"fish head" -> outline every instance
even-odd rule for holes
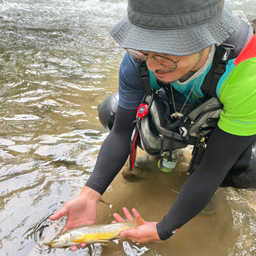
[[[70,244],[70,240],[71,236],[69,233],[65,232],[61,234],[60,234],[50,241],[49,246],[52,247],[59,247],[68,246]]]

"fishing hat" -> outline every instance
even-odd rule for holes
[[[132,0],[128,0],[127,16],[112,28],[110,30],[110,34],[121,47],[130,49],[148,51],[180,56],[193,54],[202,50],[213,44],[219,45],[234,33],[241,22],[233,16],[230,6],[222,0]]]

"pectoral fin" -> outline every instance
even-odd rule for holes
[[[99,243],[107,243],[111,240],[105,240],[101,239],[103,240],[98,240]]]
[[[71,240],[73,244],[74,242],[76,244],[77,242],[77,244],[85,242],[85,238],[81,236],[79,237],[74,238]]]
[[[102,244],[100,245],[105,245],[106,246],[110,240],[99,240],[96,242]]]

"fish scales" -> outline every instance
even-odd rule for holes
[[[118,237],[123,230],[131,228],[136,228],[140,225],[144,224],[144,222],[140,215],[131,221],[127,222],[122,222],[111,224],[95,224],[74,228],[60,234],[49,243],[49,246],[54,247],[60,247],[73,245],[83,243],[81,242],[90,243],[96,243],[100,242],[104,243],[109,241]]]
[[[71,239],[73,243],[78,241],[78,237],[80,237],[79,242],[81,242],[85,241],[88,243],[94,243],[98,241],[106,241],[111,240],[119,236],[122,231],[129,228],[135,228],[135,224],[128,222],[124,223],[120,223],[105,225],[92,225],[88,227],[83,228],[78,232],[76,231],[71,233],[74,238],[75,239]]]

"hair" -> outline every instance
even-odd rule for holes
[[[210,51],[212,47],[213,46],[210,46],[198,52],[199,56],[199,59],[201,59],[206,49],[209,49],[209,53]]]
[[[204,52],[206,49],[201,50],[199,53],[198,51],[199,54],[200,59],[202,57]]]

